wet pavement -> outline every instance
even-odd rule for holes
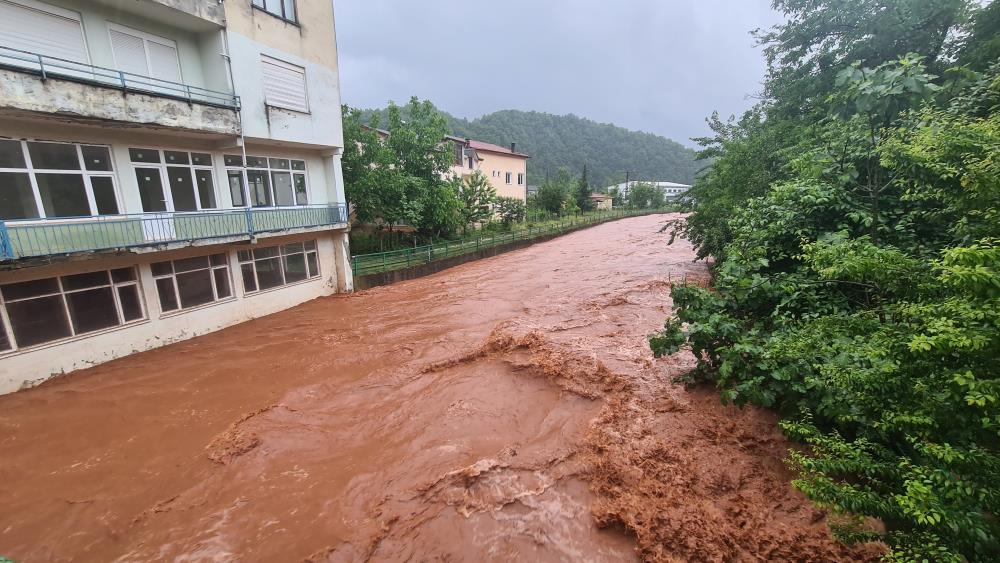
[[[853,560],[869,555],[842,547],[831,539],[824,516],[791,488],[783,460],[788,447],[769,412],[721,406],[712,389],[685,390],[671,379],[694,365],[689,353],[654,361],[644,338],[669,316],[669,284],[682,279],[704,284],[708,273],[683,240],[669,246],[660,228],[669,215],[620,220],[423,278],[350,295],[320,299],[213,334],[101,365],[0,400],[0,554],[21,561],[350,561],[453,560],[476,561],[674,561]]]

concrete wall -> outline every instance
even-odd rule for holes
[[[499,196],[512,197],[526,201],[527,171],[527,158],[478,150],[478,154],[484,159],[479,163],[479,168],[491,182],[496,189]],[[524,175],[524,184],[517,185],[517,177],[519,173]],[[505,177],[507,172],[511,172],[511,184],[506,184]],[[494,171],[500,172],[498,176],[494,176]]]
[[[234,110],[198,104],[189,104],[182,101],[155,96],[131,93],[125,94],[113,89],[54,78],[43,81],[39,76],[11,70],[0,70],[0,112],[7,114],[36,114],[42,119],[53,121],[75,120],[92,122],[113,127],[113,121],[148,127],[159,127],[226,136],[236,136],[239,132],[239,118]]]
[[[245,296],[236,252],[247,245],[233,245],[193,248],[140,256],[131,254],[0,273],[0,283],[5,283],[137,265],[147,319],[133,324],[0,355],[0,395],[35,385],[60,374],[102,363],[123,356],[180,341],[283,310],[312,299],[337,292],[347,281],[337,275],[344,265],[338,263],[338,255],[346,243],[346,231],[326,231],[305,235],[261,239],[259,244],[268,246],[303,240],[317,239],[321,274],[319,278]],[[226,251],[229,255],[233,298],[185,311],[162,313],[149,264],[158,261],[205,255]]]

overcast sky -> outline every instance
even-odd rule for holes
[[[660,134],[691,146],[690,138],[708,133],[704,120],[715,109],[725,116],[741,113],[754,102],[747,97],[759,92],[765,67],[763,58],[748,31],[777,23],[779,17],[769,9],[769,0],[509,0],[484,2],[472,0],[334,0],[344,102],[355,107],[383,107],[389,99],[403,103],[412,95],[431,99],[438,107],[456,116],[473,118],[501,109],[535,110],[559,114],[571,113],[598,121]]]

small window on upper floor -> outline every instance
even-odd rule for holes
[[[252,0],[253,6],[275,16],[290,22],[297,23],[297,17],[295,0]]]
[[[305,113],[309,112],[308,96],[306,83],[305,68],[267,56],[262,56],[262,71],[265,99],[265,103],[269,106],[287,109]]]

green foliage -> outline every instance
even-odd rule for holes
[[[504,146],[516,143],[518,151],[531,155],[530,174],[533,178],[555,177],[560,169],[580,170],[584,165],[588,165],[588,177],[592,186],[603,187],[623,182],[626,169],[632,171],[636,176],[690,184],[707,164],[697,162],[694,151],[676,142],[654,134],[632,131],[609,124],[602,124],[572,115],[559,116],[545,113],[503,110],[473,120],[461,119],[446,115],[449,126],[456,136],[480,140]],[[369,110],[365,115],[383,115],[386,110]]]
[[[625,205],[630,208],[637,209],[660,208],[665,204],[665,194],[663,189],[652,183],[646,182],[636,182],[631,184],[625,198]]]
[[[493,213],[493,205],[497,198],[496,190],[484,174],[477,170],[469,177],[463,181],[461,178],[453,178],[451,181],[458,193],[458,198],[461,204],[459,210],[462,219],[462,225],[465,230],[492,217]]]
[[[775,0],[775,6],[786,11],[787,22],[763,35],[771,65],[764,101],[739,121],[711,120],[716,137],[704,140],[702,154],[716,159],[713,169],[692,188],[694,215],[677,229],[697,244],[700,256],[715,256],[713,289],[677,285],[672,292],[676,313],[649,343],[658,356],[689,346],[699,360],[692,378],[715,382],[726,402],[767,406],[782,414],[785,434],[807,446],[790,454],[798,488],[824,508],[883,522],[885,533],[857,526],[837,532],[845,541],[880,539],[890,546],[885,558],[897,561],[1000,561],[1000,261],[1000,65],[947,69],[967,15],[995,17],[993,5],[977,11],[964,1]],[[963,52],[990,43],[984,35],[996,22],[975,20]]]
[[[509,228],[512,224],[524,221],[526,216],[526,205],[521,199],[517,198],[500,196],[496,199],[495,206],[496,213],[504,226]]]
[[[583,212],[594,210],[594,204],[590,197],[592,190],[588,178],[588,169],[585,163],[581,176],[578,180],[576,189],[574,194],[577,208]]]
[[[554,178],[548,178],[540,185],[537,193],[529,200],[529,207],[545,211],[552,214],[561,215],[566,211],[567,205],[571,200],[575,182],[566,169],[560,169]]]
[[[440,142],[448,130],[445,119],[430,102],[414,98],[402,109],[390,103],[387,113],[388,138],[381,139],[375,130],[382,124],[378,120],[365,124],[365,114],[359,110],[344,106],[344,130],[345,146],[342,162],[346,195],[357,221],[391,231],[399,224],[412,225],[424,238],[451,237],[462,224],[459,212],[462,208],[455,187],[442,180],[443,174],[451,166],[452,152]]]

